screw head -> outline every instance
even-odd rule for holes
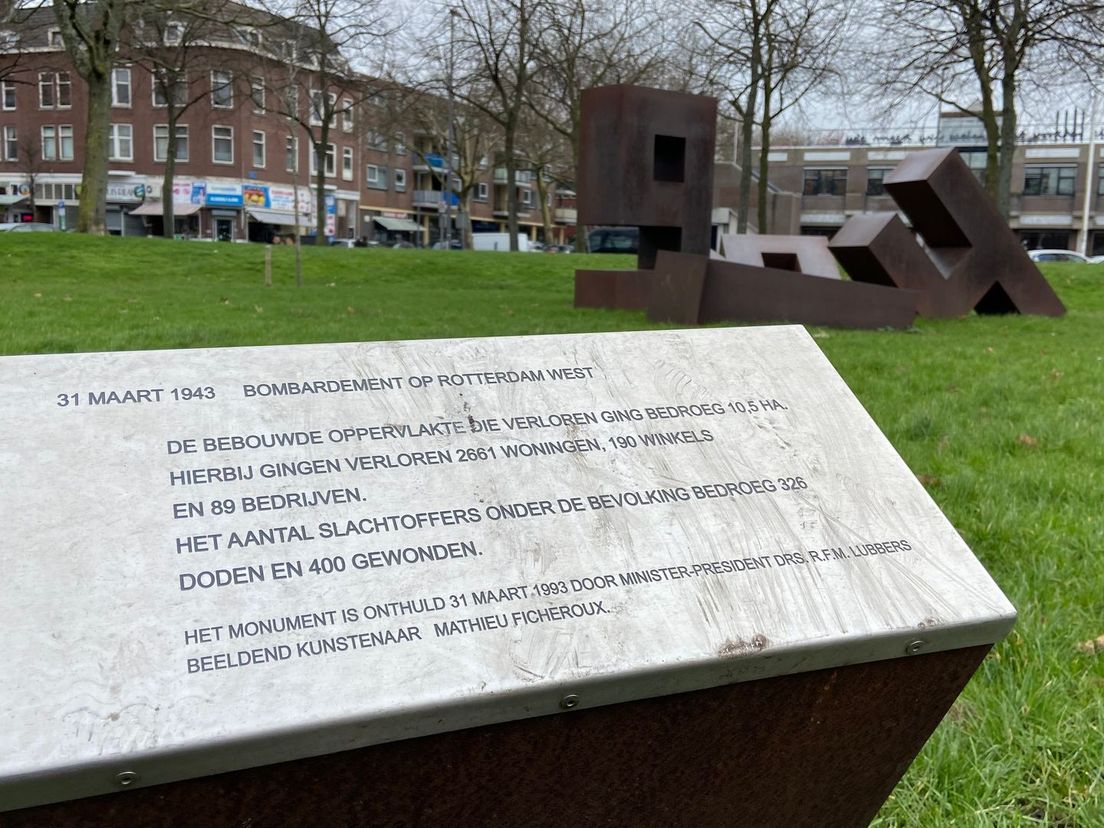
[[[131,771],[125,771],[120,773],[116,776],[116,780],[119,785],[123,787],[130,786],[138,780],[138,773]]]
[[[920,652],[926,646],[927,642],[918,639],[910,642],[905,649],[906,654],[910,655],[914,655]]]
[[[577,707],[580,701],[578,695],[574,694],[567,694],[560,701],[560,709],[569,710]]]

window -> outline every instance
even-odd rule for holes
[[[320,90],[311,90],[310,95],[311,104],[310,121],[311,125],[321,125],[324,117],[328,115],[328,119],[331,124],[336,110],[337,97],[335,93],[327,93],[325,96]]]
[[[265,146],[266,136],[264,131],[253,131],[252,136],[252,164],[254,168],[265,168]]]
[[[154,161],[163,162],[167,160],[167,154],[169,131],[168,125],[154,125]],[[188,125],[176,125],[175,159],[178,162],[188,162],[189,156]]]
[[[212,131],[212,163],[233,164],[233,128],[228,126],[213,126]]]
[[[888,173],[892,172],[892,168],[868,168],[866,194],[870,196],[879,196],[887,194],[884,187],[884,178]]]
[[[48,46],[52,48],[62,48],[64,44],[63,38],[60,29],[54,28],[48,30],[47,37]]]
[[[112,73],[112,106],[117,107],[131,107],[131,70],[127,67],[120,67],[114,69]]]
[[[384,169],[377,165],[366,165],[365,172],[366,184],[368,188],[375,189],[386,189],[386,174]]]
[[[58,158],[62,161],[70,161],[74,160],[74,146],[73,129],[72,125],[60,125],[58,128]]]
[[[366,139],[369,148],[383,152],[387,152],[390,148],[390,143],[386,135],[370,129],[367,134]]]
[[[42,142],[41,147],[41,156],[42,160],[56,160],[57,155],[56,134],[56,130],[54,126],[41,126],[41,133]]]
[[[284,95],[284,104],[286,113],[293,117],[297,118],[299,114],[299,87],[292,85],[285,88]]]
[[[18,140],[15,126],[5,126],[3,129],[3,140],[1,148],[3,155],[3,160],[10,161],[14,161],[18,160]]]
[[[286,140],[285,171],[294,173],[298,171],[298,139],[293,136],[287,136]]]
[[[342,179],[348,181],[353,180],[353,162],[354,160],[352,148],[345,147],[342,151]]]
[[[20,39],[17,33],[10,31],[0,31],[0,51],[13,51],[17,49],[19,44]]]
[[[826,195],[843,196],[846,191],[847,173],[846,169],[804,169],[803,195],[809,196],[814,195]]]
[[[479,183],[477,186],[475,198],[478,201],[487,201],[488,197],[489,188],[487,183]]]
[[[1098,168],[1097,195],[1104,195],[1104,164],[1100,164]]]
[[[11,111],[16,109],[16,87],[13,81],[0,81],[0,108],[6,111]]]
[[[253,104],[253,110],[255,114],[262,114],[266,111],[265,106],[265,84],[263,79],[255,77],[250,79],[250,98]]]
[[[407,149],[405,141],[405,134],[402,132],[397,132],[395,138],[395,146],[394,151],[396,155],[407,155]]]
[[[353,117],[353,108],[352,101],[346,98],[341,101],[341,123],[343,132],[351,132],[354,126]]]
[[[175,22],[169,22],[164,31],[164,41],[166,45],[176,45],[182,42],[185,28],[183,23]]]
[[[133,129],[131,124],[111,124],[109,138],[109,160],[133,161]]]
[[[524,189],[520,191],[522,205],[531,206],[533,202],[533,192],[528,189]]]
[[[1025,166],[1024,195],[1051,195],[1072,196],[1075,190],[1076,174],[1076,166]]]
[[[39,76],[40,109],[68,108],[71,106],[71,82],[68,72],[41,72]]]
[[[333,144],[327,144],[324,153],[324,160],[325,176],[329,177],[336,176],[336,146]],[[311,156],[311,163],[310,170],[312,175],[316,174],[318,169],[318,160],[317,155],[321,151],[319,147],[314,146]]]
[[[393,171],[394,189],[398,192],[404,192],[406,188],[406,171],[402,169],[396,169]]]
[[[211,94],[212,106],[218,108],[233,108],[233,79],[231,71],[217,70],[211,73]]]
[[[170,95],[174,107],[182,107],[187,104],[188,94],[188,86],[186,78],[182,77],[172,78],[164,73],[159,73],[157,77],[152,84],[153,106],[159,108],[164,108],[168,106]]]
[[[242,27],[235,29],[235,33],[239,40],[245,45],[255,48],[259,48],[262,44],[262,35],[257,29]]]

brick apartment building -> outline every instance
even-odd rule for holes
[[[831,235],[855,213],[896,210],[895,204],[883,189],[883,179],[909,152],[939,146],[955,146],[980,179],[985,165],[984,136],[977,121],[967,116],[944,114],[936,131],[895,135],[839,135],[834,144],[820,143],[798,146],[774,146],[769,153],[770,182],[772,186],[772,232]],[[1013,163],[1010,226],[1027,248],[1085,249],[1089,255],[1104,255],[1104,144],[1087,136],[1084,129],[1055,129],[1021,130]]]
[[[176,235],[203,239],[268,241],[288,237],[297,219],[304,234],[315,233],[315,157],[308,134],[276,104],[287,105],[289,63],[277,29],[226,26],[191,50],[185,88],[179,89],[180,102],[193,101],[178,119],[175,136],[177,160],[170,193],[162,185],[169,133],[165,102],[149,69],[140,60],[120,60],[113,71],[107,223],[111,234],[161,235],[164,200],[172,198]],[[0,221],[34,220],[73,227],[79,202],[87,103],[85,84],[73,69],[48,8],[18,27],[0,27],[0,172]],[[444,140],[409,129],[400,132],[380,126],[371,97],[339,99],[324,157],[326,235],[427,244],[437,238],[443,199]],[[506,172],[486,158],[468,208],[473,231],[506,231]],[[519,226],[531,239],[543,236],[542,213],[531,173],[518,172]],[[569,194],[550,196],[554,242],[574,235],[575,212]],[[299,67],[303,93],[292,104],[315,125],[310,99],[321,91],[309,89],[309,67]],[[451,214],[460,212],[453,197]],[[172,29],[163,35],[171,46]]]

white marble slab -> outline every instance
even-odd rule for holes
[[[799,671],[994,642],[1009,631],[1015,611],[800,326],[639,333],[0,358],[0,506],[4,669],[0,675],[0,806],[10,808],[154,783],[497,721],[534,716]]]

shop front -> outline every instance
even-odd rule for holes
[[[416,244],[422,228],[404,213],[382,211],[384,212],[368,212],[363,217],[363,222],[365,226],[363,236],[370,240],[376,241],[383,245],[388,245],[400,242],[406,242]]]
[[[144,180],[131,178],[111,181],[107,184],[105,221],[107,230],[110,235],[123,236],[147,236],[147,225],[141,216],[133,216],[131,212],[145,200],[147,188]]]
[[[215,241],[233,241],[245,238],[243,219],[243,190],[240,182],[222,182],[207,180],[206,184],[205,203],[210,220],[206,231]]]

